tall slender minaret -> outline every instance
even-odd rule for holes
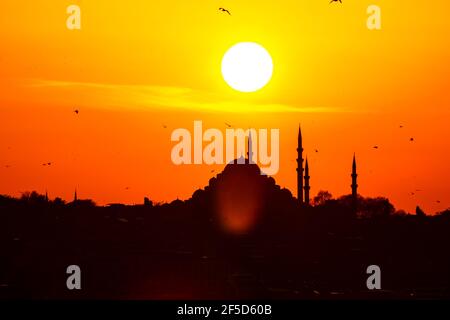
[[[357,200],[357,190],[358,186],[357,181],[357,175],[356,158],[355,153],[353,158],[352,173],[351,175],[352,179],[352,186],[351,184],[352,192],[352,200],[353,200],[355,204]]]
[[[75,189],[74,196],[74,201],[72,202],[77,202],[78,200],[77,193],[77,189]]]
[[[251,131],[249,131],[248,146],[248,151],[247,155],[248,157],[248,162],[249,164],[253,164],[253,145]]]
[[[302,137],[301,128],[299,124],[298,139],[298,146],[297,150],[298,154],[297,161],[297,197],[298,203],[303,204],[303,160],[304,162],[303,156]]]
[[[305,194],[305,203],[306,205],[310,205],[310,182],[309,169],[308,160],[306,156],[305,170],[305,174],[304,178],[305,182],[304,190]]]
[[[47,190],[46,189],[45,197],[45,201],[48,202],[49,201],[48,194]]]

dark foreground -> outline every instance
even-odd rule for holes
[[[186,202],[177,201],[169,205],[157,206],[123,206],[97,207],[85,201],[68,204],[46,201],[37,196],[20,200],[2,197],[0,212],[0,299],[11,299],[211,299],[435,299],[450,299],[450,257],[448,253],[450,242],[450,215],[448,211],[434,217],[403,215],[387,212],[383,206],[374,206],[371,213],[363,216],[350,214],[345,200],[327,202],[315,207],[299,207],[285,199],[283,207],[264,206],[257,223],[248,233],[239,235],[224,232],[207,195],[204,190]],[[70,265],[79,265],[82,273],[82,290],[69,291],[66,286],[66,268]],[[368,265],[378,265],[381,269],[382,291],[369,291],[366,286]]]

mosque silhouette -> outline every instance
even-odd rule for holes
[[[261,170],[254,161],[251,132],[248,137],[247,156],[236,159],[227,164],[222,172],[209,180],[209,184],[204,189],[198,190],[193,194],[192,199],[198,203],[202,202],[208,204],[226,226],[228,230],[237,230],[244,231],[259,220],[268,207],[276,215],[276,208],[282,208],[286,206],[302,211],[311,206],[310,189],[310,173],[308,160],[304,161],[303,156],[303,142],[301,128],[299,127],[298,135],[297,182],[297,196],[296,200],[288,189],[280,187],[273,178],[262,174]],[[358,199],[357,186],[356,158],[354,154],[353,158],[352,173],[351,195],[348,201],[352,204],[351,213],[356,214]],[[302,166],[305,161],[305,167]]]
[[[358,194],[356,158],[352,157],[351,194],[334,199],[329,194],[310,201],[310,163],[304,161],[302,135],[299,128],[298,141],[297,198],[289,190],[278,186],[273,178],[262,174],[260,168],[254,163],[250,136],[247,156],[232,161],[202,189],[195,191],[190,199],[157,205],[146,197],[143,205],[121,205],[97,206],[90,200],[82,200],[76,191],[72,202],[66,203],[61,199],[50,200],[47,194],[27,193],[18,199],[0,195],[0,299],[224,299],[397,299],[450,298],[450,257],[447,253],[450,242],[450,209],[429,217],[419,210],[416,215],[395,210],[386,198],[365,198]],[[82,272],[82,291],[66,290],[67,266],[78,265]],[[372,265],[380,266],[382,274],[382,290],[368,290],[366,269]]]

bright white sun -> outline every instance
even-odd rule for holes
[[[243,92],[254,92],[259,90],[262,88],[271,80],[273,72],[273,64],[271,56],[266,49],[257,43],[249,42],[243,42],[235,45],[228,50],[225,54],[222,61],[222,75],[227,84],[234,89]]]

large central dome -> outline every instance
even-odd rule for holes
[[[204,210],[211,213],[213,220],[217,222],[224,231],[235,234],[241,234],[250,232],[265,219],[268,212],[272,212],[280,210],[283,206],[296,203],[289,190],[280,188],[275,182],[273,178],[262,174],[258,164],[250,163],[247,158],[242,157],[229,162],[221,173],[210,179],[209,184],[204,190],[198,190],[194,193],[192,198],[194,202],[198,206]]]
[[[264,198],[264,180],[266,177],[262,176],[260,169],[256,164],[250,164],[248,159],[239,158],[235,160],[227,165],[222,173],[218,175],[217,180],[213,182],[215,210],[222,225],[226,230],[235,233],[241,233],[246,232],[254,226],[257,221],[260,214]]]

